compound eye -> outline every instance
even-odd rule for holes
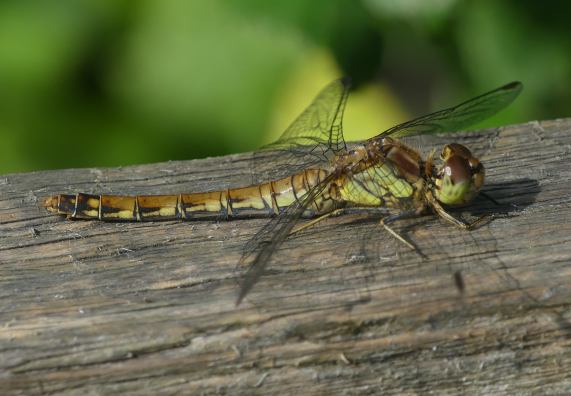
[[[464,182],[468,182],[471,180],[472,174],[470,167],[467,161],[463,158],[456,155],[454,155],[447,159],[444,168],[444,173],[449,176],[452,182],[456,184]]]
[[[453,156],[459,156],[467,159],[472,158],[472,154],[469,149],[462,145],[457,143],[451,143],[446,145],[445,145],[441,154],[441,159],[446,160]]]
[[[460,144],[456,143],[452,143],[448,145],[452,151],[455,155],[459,155],[465,158],[471,158],[472,154],[468,148]]]

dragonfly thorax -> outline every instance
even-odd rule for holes
[[[456,143],[445,145],[441,154],[442,165],[431,177],[435,186],[434,193],[437,200],[447,205],[457,206],[466,204],[473,200],[478,193],[484,182],[485,174],[484,168],[480,161],[464,146]]]
[[[339,154],[334,157],[332,161],[332,166],[335,172],[339,173],[359,171],[359,169],[369,161],[370,154],[364,146],[357,146],[357,147]]]
[[[377,206],[407,210],[425,206],[421,193],[424,189],[424,179],[421,174],[421,157],[416,151],[400,142],[390,138],[370,140],[363,145],[340,155],[337,160],[335,169],[339,175],[335,182],[335,194],[332,194],[337,200],[358,206]]]

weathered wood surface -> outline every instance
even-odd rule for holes
[[[413,220],[398,228],[421,248],[424,258],[386,236],[371,216],[351,215],[331,219],[284,243],[267,273],[240,307],[233,306],[238,290],[236,281],[243,269],[235,267],[244,245],[267,220],[262,219],[221,222],[106,223],[68,220],[48,214],[38,206],[42,197],[61,192],[166,193],[207,190],[242,185],[250,180],[248,155],[110,169],[80,169],[0,176],[0,387],[2,394],[335,394],[385,394],[444,393],[517,394],[567,393],[571,392],[571,160],[571,119],[518,125],[486,131],[422,139],[428,149],[454,139],[482,153],[488,176],[486,191],[502,204],[498,207],[480,198],[470,209],[471,213],[496,212],[495,220],[473,232],[462,232],[432,217]],[[461,274],[466,290],[460,293],[452,274]]]

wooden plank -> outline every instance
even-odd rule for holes
[[[400,224],[399,229],[420,247],[425,258],[388,238],[371,215],[352,215],[333,218],[287,241],[277,254],[267,273],[240,307],[236,308],[237,280],[244,269],[235,267],[245,244],[265,223],[267,219],[208,222],[104,223],[88,221],[69,221],[46,213],[37,203],[51,193],[87,192],[160,194],[218,189],[246,184],[251,180],[249,155],[108,169],[78,169],[0,176],[0,388],[3,394],[225,394],[353,394],[478,393],[487,394],[566,393],[570,392],[571,210],[570,182],[571,119],[528,123],[485,131],[416,139],[425,152],[453,139],[481,153],[488,175],[486,191],[502,204],[498,207],[480,198],[463,214],[497,213],[494,221],[472,232],[461,232],[430,216]],[[454,274],[465,283],[464,294],[455,285]]]

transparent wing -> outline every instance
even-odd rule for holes
[[[343,136],[342,125],[343,114],[349,91],[350,81],[347,77],[332,82],[324,88],[312,102],[283,133],[278,140],[260,149],[254,153],[254,174],[257,178],[254,182],[277,178],[294,173],[306,168],[327,164],[333,155],[346,148]]]
[[[257,282],[269,263],[272,255],[289,235],[303,213],[326,188],[333,178],[333,174],[324,179],[321,183],[315,186],[304,195],[297,201],[286,208],[284,212],[273,218],[246,244],[243,255],[240,260],[240,266],[244,263],[251,260],[248,268],[241,283],[236,305],[239,305],[243,299]]]
[[[390,136],[399,138],[412,135],[433,134],[437,133],[458,131],[483,120],[493,115],[501,110],[511,103],[519,94],[524,86],[519,82],[513,82],[462,103],[456,106],[429,114],[395,126],[383,132],[372,139],[378,139],[386,136]]]

